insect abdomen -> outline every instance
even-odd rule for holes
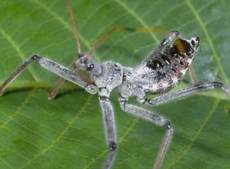
[[[174,43],[165,47],[162,51],[162,52],[152,56],[151,55],[143,62],[142,67],[146,70],[145,73],[148,72],[146,76],[141,80],[146,81],[148,81],[147,82],[151,80],[151,84],[149,84],[149,87],[153,89],[151,91],[154,93],[158,93],[169,90],[176,86],[180,81],[186,73],[192,61],[198,50],[199,43],[199,39],[198,37],[194,37],[189,39],[185,39],[177,38],[174,42]],[[147,78],[147,79],[144,80],[144,78]]]

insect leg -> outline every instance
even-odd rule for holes
[[[155,162],[154,169],[159,169],[162,162],[165,156],[167,150],[172,138],[173,133],[173,129],[171,124],[168,120],[161,116],[157,115],[157,114],[147,110],[134,105],[129,104],[127,103],[127,99],[125,98],[120,97],[119,100],[120,105],[123,110],[131,114],[145,119],[153,122],[161,126],[167,127],[166,128],[167,130],[164,141],[163,140],[162,146],[160,150],[157,158]]]
[[[103,96],[99,96],[100,106],[101,104],[103,116],[105,128],[106,135],[108,147],[109,149],[109,155],[108,155],[106,163],[104,168],[107,169],[108,169],[112,166],[111,165],[115,158],[117,150],[116,130],[115,125],[115,121],[113,109],[111,104],[108,98]]]
[[[40,64],[39,65],[48,70],[60,76],[65,79],[78,85],[83,88],[90,93],[93,94],[97,93],[97,87],[91,84],[89,84],[83,81],[80,76],[78,76],[75,72],[75,71],[69,69],[55,62],[43,57],[36,55],[34,55],[30,57],[17,68],[10,76],[0,87],[0,96],[4,94],[3,93],[5,89],[17,76],[21,74],[21,72],[33,61],[35,61]]]
[[[198,93],[204,91],[212,90],[220,88],[221,89],[230,97],[230,88],[227,87],[224,83],[215,81],[213,82],[206,82],[190,87],[177,91],[170,93],[159,96],[149,100],[145,98],[146,99],[142,99],[142,103],[145,104],[155,105],[159,105],[172,100],[177,99],[188,96],[192,94]],[[139,100],[141,103],[140,99]]]

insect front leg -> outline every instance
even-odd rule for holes
[[[6,88],[13,80],[19,76],[22,72],[32,61],[36,61],[39,65],[48,70],[71,82],[78,85],[83,88],[88,92],[92,94],[98,93],[97,92],[97,88],[95,85],[84,82],[80,77],[81,76],[76,75],[75,71],[69,69],[55,62],[44,57],[38,56],[39,55],[34,55],[30,57],[17,68],[10,76],[0,87],[0,96],[4,94],[3,93]]]
[[[99,95],[99,99],[102,110],[104,122],[106,135],[108,147],[109,149],[109,155],[108,155],[106,163],[104,168],[107,169],[108,169],[111,167],[112,163],[114,160],[116,155],[117,149],[116,131],[115,125],[115,121],[113,109],[108,97],[102,96]]]
[[[157,115],[157,114],[147,110],[131,104],[126,103],[128,102],[127,98],[120,97],[119,100],[120,105],[123,110],[131,114],[145,119],[153,122],[161,126],[167,127],[166,128],[167,130],[165,138],[163,142],[157,158],[154,165],[154,169],[159,169],[161,164],[163,160],[167,150],[172,138],[173,133],[173,129],[171,124],[168,120],[161,116]]]

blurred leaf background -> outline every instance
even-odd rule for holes
[[[102,168],[106,159],[107,151],[100,107],[96,95],[90,95],[80,88],[70,83],[65,83],[55,100],[48,101],[44,89],[52,88],[59,77],[40,68],[38,64],[32,63],[7,89],[4,96],[0,98],[0,168],[8,169],[17,168],[96,168]],[[97,40],[107,31],[115,26],[173,29],[179,29],[184,37],[200,36],[201,40],[200,50],[193,63],[193,68],[198,82],[217,80],[222,81],[229,85],[230,70],[229,65],[230,58],[229,53],[230,5],[227,0],[206,0],[202,1],[182,0],[131,1],[111,0],[104,1],[82,0],[70,0],[77,22],[83,51],[88,51]],[[171,120],[175,130],[175,134],[163,164],[162,168],[174,168],[178,169],[191,168],[209,168],[230,168],[230,109],[229,98],[221,91],[216,90],[193,96],[156,107],[142,106],[148,109],[159,113]],[[0,84],[27,58],[33,54],[45,56],[67,66],[75,59],[77,54],[76,45],[69,14],[64,0],[55,0],[51,1],[41,0],[12,1],[2,0],[0,6]],[[116,121],[119,149],[113,168],[142,169],[152,168],[165,133],[165,129],[127,114],[121,110],[117,101],[117,93],[113,92],[110,100],[114,106]],[[125,66],[137,66],[147,54],[160,42],[164,35],[155,33],[142,33],[120,32],[112,35],[98,48],[94,54],[95,59],[99,62],[110,60],[121,63]],[[192,85],[190,78],[188,74],[177,89]]]

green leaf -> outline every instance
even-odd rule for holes
[[[103,168],[108,151],[105,140],[102,116],[97,96],[88,94],[81,88],[70,83],[66,83],[61,89],[56,99],[48,101],[44,89],[50,89],[59,78],[33,62],[7,89],[4,96],[0,98],[0,168],[43,168]],[[72,0],[71,4],[76,18],[83,51],[88,51],[98,39],[115,26],[171,29],[179,29],[184,37],[200,36],[201,40],[200,50],[193,63],[193,68],[198,82],[219,80],[229,85],[230,70],[229,65],[230,59],[229,55],[230,51],[229,44],[230,35],[229,30],[230,3],[226,0],[196,1],[187,0],[157,1],[132,1],[110,0],[106,1]],[[0,6],[0,84],[26,59],[33,54],[38,54],[54,60],[67,66],[77,57],[76,43],[69,14],[64,0],[29,0],[25,1],[17,0],[10,1],[2,0]],[[148,109],[157,112],[170,119],[175,129],[174,137],[161,168],[174,168],[178,169],[191,168],[203,169],[218,168],[230,168],[230,112],[229,98],[221,91],[214,90],[156,107],[143,106]],[[113,168],[147,169],[152,168],[165,133],[165,129],[143,120],[129,115],[121,110],[117,101],[118,96],[115,91],[110,98],[115,111],[119,150]],[[143,33],[119,32],[112,35],[95,51],[94,56],[98,62],[110,60],[121,63],[125,66],[134,66],[139,64],[147,55],[162,39],[164,35],[156,33]],[[188,74],[177,89],[192,85]],[[137,105],[142,105],[132,102]]]

